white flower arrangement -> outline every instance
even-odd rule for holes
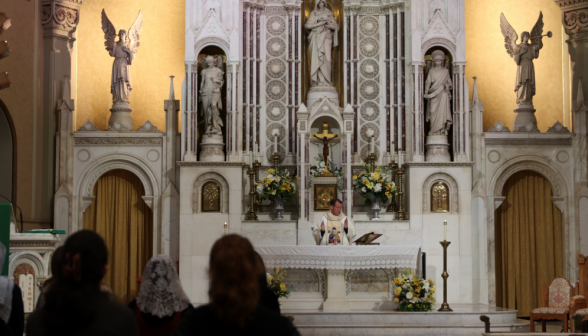
[[[322,154],[319,154],[319,161],[315,161],[310,168],[310,175],[308,185],[309,188],[312,187],[312,182],[313,184],[314,177],[324,173],[325,169],[325,164],[324,159]],[[335,175],[337,179],[337,186],[340,190],[343,185],[343,177],[344,173],[340,167],[336,167],[330,158],[328,161],[328,171]]]

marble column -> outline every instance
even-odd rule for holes
[[[56,153],[56,143],[55,139],[57,126],[56,111],[59,107],[58,103],[64,94],[61,90],[66,88],[63,82],[70,78],[76,63],[75,40],[75,33],[79,20],[81,3],[62,0],[42,0],[41,5],[41,21],[43,28],[43,79],[42,86],[43,98],[42,135],[42,148],[39,166],[44,168],[36,187],[40,190],[40,199],[41,209],[39,219],[50,221],[52,211],[53,197],[63,179],[64,174],[55,172],[56,167],[61,170],[66,169],[56,162],[56,155],[58,158],[60,153]],[[73,131],[73,120],[67,124],[68,129],[62,131],[67,132]],[[75,87],[75,76],[72,85],[66,87]],[[63,229],[56,226],[55,229]]]

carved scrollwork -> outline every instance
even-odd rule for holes
[[[360,88],[360,92],[362,97],[368,100],[373,100],[377,98],[379,94],[379,84],[375,81],[371,80],[367,80],[363,82],[362,81]]]
[[[278,57],[282,55],[285,51],[286,45],[284,41],[281,38],[275,37],[268,40],[267,45],[267,50],[268,54],[274,57]]]
[[[558,120],[553,126],[548,128],[547,133],[570,133],[569,129],[561,124]]]
[[[288,15],[288,13],[286,9],[282,6],[266,6],[264,9],[264,14],[269,15]]]
[[[502,122],[498,121],[497,121],[494,126],[492,126],[489,130],[488,128],[488,132],[492,133],[493,132],[510,132],[509,128],[505,126]]]
[[[274,147],[273,143],[267,147],[266,152],[266,157],[269,162],[272,162],[272,156],[274,153]],[[284,147],[280,144],[278,144],[278,152],[282,160],[282,162],[285,158],[286,153]]]
[[[159,130],[158,130],[157,126],[153,125],[148,119],[144,124],[137,129],[137,132],[144,132],[159,133],[163,133]]]
[[[366,161],[368,156],[370,153],[370,146],[368,142],[366,145],[362,147],[360,154],[361,159],[364,161]],[[375,147],[376,147],[374,151],[376,155],[377,158],[379,158],[379,147],[376,143]]]
[[[528,122],[517,129],[513,132],[519,132],[534,133],[538,133],[540,132],[536,125],[535,125],[530,122]]]
[[[360,30],[363,34],[368,36],[372,36],[379,32],[379,23],[377,19],[371,16],[367,16],[367,17],[362,18],[360,22]]]
[[[375,60],[371,59],[366,59],[361,62],[360,67],[360,71],[362,76],[366,78],[371,79],[375,78],[379,73],[379,66],[377,62]]]
[[[374,102],[370,101],[364,103],[361,107],[360,112],[362,118],[367,121],[372,121],[377,119],[379,115],[379,109],[378,105]]]
[[[587,8],[583,8],[571,11],[567,11],[563,13],[563,22],[566,29],[575,29],[577,26],[582,27],[588,27],[588,6]]]
[[[280,35],[284,33],[286,26],[286,24],[283,18],[279,16],[273,16],[268,19],[266,27],[267,27],[267,31],[272,35]]]
[[[269,103],[266,110],[267,111],[266,113],[269,119],[273,121],[278,121],[282,120],[285,115],[286,111],[286,110],[285,106],[281,103],[276,101],[272,101],[274,102]]]
[[[282,81],[278,80],[273,80],[268,83],[267,84],[266,89],[266,93],[268,97],[272,100],[279,100],[283,98],[285,94],[286,90],[286,86],[285,85]]]
[[[367,123],[363,125],[362,124],[360,134],[362,139],[367,142],[370,142],[373,135],[376,142],[378,138],[379,140],[379,129],[377,125],[372,123]]]
[[[60,4],[54,3],[42,5],[42,10],[41,23],[44,25],[50,24],[52,22],[57,25],[69,30],[74,28],[78,25],[79,19],[79,9]]]
[[[365,56],[366,57],[376,57],[379,53],[379,44],[377,40],[371,37],[365,37],[367,38],[363,38],[360,42],[360,48],[361,54]]]
[[[193,197],[192,207],[193,213],[199,213],[203,211],[201,207],[201,202],[200,198],[202,197],[201,192],[205,183],[213,181],[220,187],[219,195],[220,199],[220,213],[228,213],[229,205],[229,190],[228,183],[224,176],[216,172],[208,172],[198,176],[193,184],[193,192],[192,199]]]
[[[449,212],[457,214],[459,210],[458,185],[455,179],[451,175],[444,173],[436,173],[431,175],[427,178],[423,184],[422,195],[422,205],[423,213],[427,213],[431,212],[430,205],[430,197],[429,193],[434,183],[440,182],[444,182],[449,188],[449,202],[450,200],[449,208]]]
[[[285,74],[286,70],[286,66],[284,62],[282,60],[278,59],[273,59],[268,62],[267,61],[266,70],[267,74],[272,78],[279,78],[283,76]]]
[[[91,120],[87,120],[77,131],[79,132],[88,131],[100,131],[93,123]]]
[[[162,143],[162,138],[76,138],[74,143],[77,145],[158,145]]]

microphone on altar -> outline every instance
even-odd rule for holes
[[[24,224],[23,226],[22,212],[21,208],[17,205],[13,203],[6,197],[0,194],[0,198],[1,197],[7,200],[9,203],[17,208],[19,208],[18,209],[20,213],[21,231],[22,232],[24,232],[24,228],[23,230]]]

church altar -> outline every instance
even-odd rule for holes
[[[420,247],[415,245],[361,246],[305,246],[301,245],[293,246],[271,246],[257,245],[255,248],[264,261],[266,268],[305,269],[314,270],[319,278],[320,295],[295,297],[295,290],[290,290],[296,301],[292,303],[288,302],[287,308],[294,309],[307,308],[313,304],[318,305],[324,312],[337,311],[348,311],[352,309],[351,303],[348,299],[350,294],[350,283],[349,279],[350,271],[359,270],[369,270],[382,269],[387,275],[388,283],[392,282],[394,277],[392,269],[417,269]],[[371,306],[381,306],[384,300],[380,294],[391,295],[384,293],[380,293],[376,296],[368,294],[359,299]],[[386,305],[383,309],[390,309],[391,305]]]

